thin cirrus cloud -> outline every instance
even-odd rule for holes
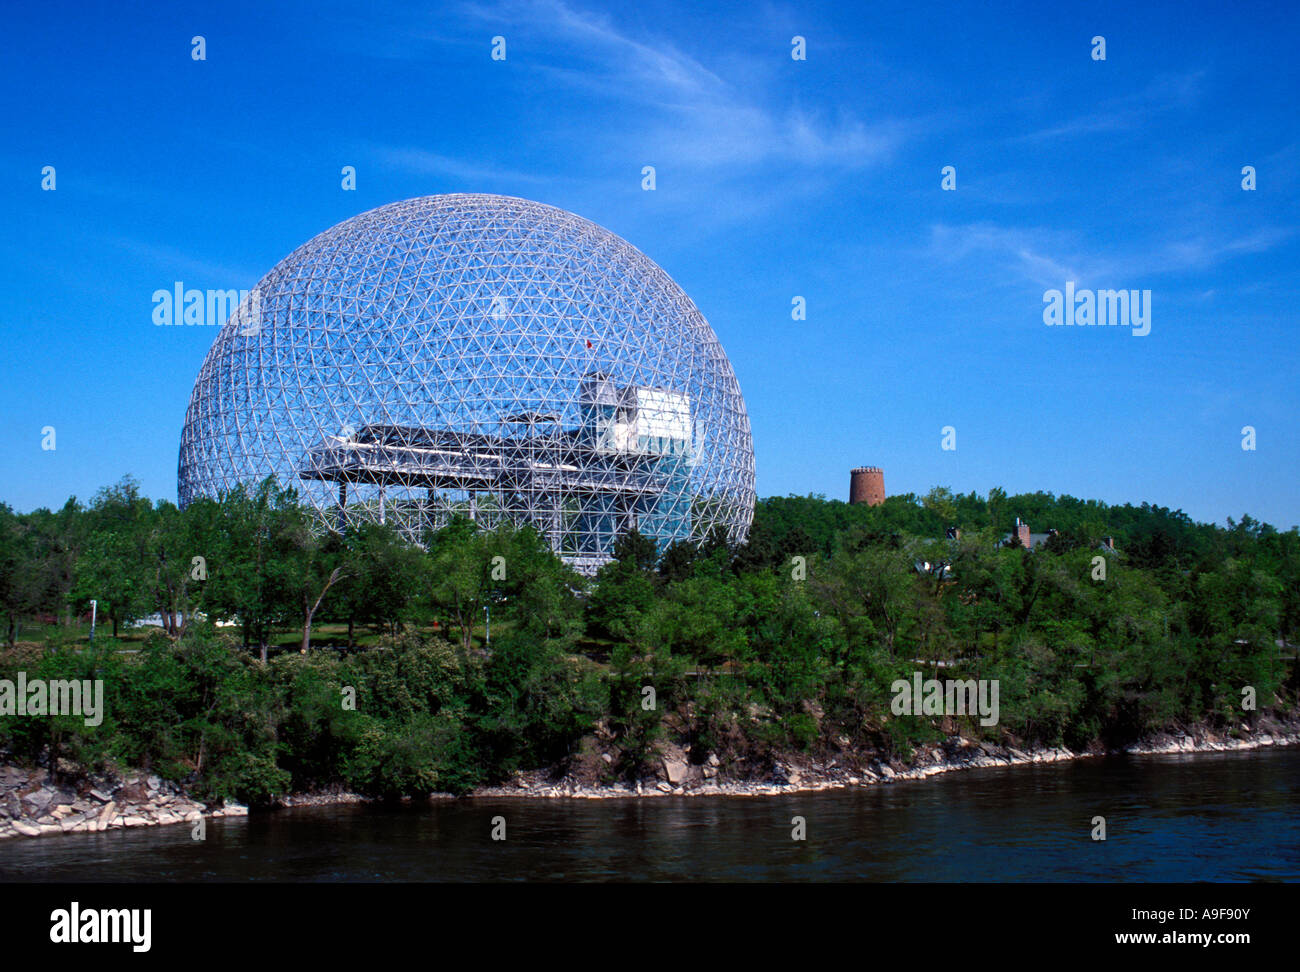
[[[162,270],[167,279],[158,285],[168,288],[174,279],[185,276],[209,286],[222,289],[246,287],[259,280],[263,272],[195,257],[181,250],[119,235],[96,238],[107,248],[126,253],[138,263]]]
[[[1067,248],[1068,242],[1063,233],[1033,228],[1008,228],[985,223],[960,225],[938,223],[931,227],[927,256],[951,263],[962,263],[973,260],[982,269],[992,264],[998,266],[1017,283],[1025,279],[1044,286],[1059,286],[1062,279],[1084,279],[1083,265],[1074,258],[1059,259],[1048,255],[1046,251],[1061,251]]]
[[[607,90],[606,81],[616,77],[627,83],[631,94],[650,99],[668,94],[684,98],[694,98],[725,90],[729,86],[720,77],[669,43],[637,39],[615,27],[609,17],[575,8],[557,0],[532,0],[521,3],[508,3],[491,9],[471,4],[463,8],[467,18],[520,28],[548,42],[547,50],[564,57],[564,63],[552,67],[559,77],[595,90]],[[573,63],[575,59],[585,63],[578,69]]]
[[[547,42],[544,49],[531,48],[529,68],[555,82],[607,102],[611,124],[599,137],[610,156],[654,150],[658,157],[674,163],[706,167],[783,162],[799,166],[830,165],[854,169],[889,159],[909,136],[908,126],[895,119],[869,123],[849,116],[795,106],[781,106],[760,97],[781,62],[776,54],[729,57],[725,78],[670,42],[649,36],[639,37],[617,27],[610,17],[576,8],[557,0],[542,0],[487,10],[476,6],[465,7],[465,16],[499,25],[507,23]]]
[[[765,164],[775,162],[805,167],[822,166],[855,169],[885,161],[898,151],[906,136],[904,125],[896,123],[867,124],[851,119],[828,125],[817,114],[795,110],[779,114],[765,107],[734,102],[710,102],[669,108],[655,125],[632,137],[639,145],[656,151],[659,157],[676,163],[706,167]]]
[[[1044,287],[1059,287],[1065,280],[1106,282],[1189,272],[1205,272],[1237,256],[1265,252],[1291,239],[1296,233],[1289,227],[1267,227],[1247,235],[1224,239],[1208,234],[1184,235],[1100,257],[1090,254],[1071,234],[1038,228],[1004,227],[988,224],[951,225],[939,223],[931,227],[927,256],[956,263],[975,259],[981,267],[996,266],[1016,282],[1026,280]]]
[[[1017,137],[1012,140],[1033,142],[1139,129],[1153,118],[1166,112],[1185,111],[1195,106],[1203,91],[1204,70],[1177,75],[1163,75],[1155,78],[1140,91],[1104,102],[1098,109],[1062,123],[1051,125]]]
[[[387,166],[421,176],[440,176],[472,184],[495,184],[515,182],[535,183],[554,182],[555,178],[484,162],[468,161],[417,148],[380,146],[374,150],[378,159]]]

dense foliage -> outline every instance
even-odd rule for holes
[[[465,791],[518,770],[582,762],[599,742],[598,777],[637,777],[666,739],[689,744],[693,760],[716,754],[737,773],[751,773],[791,750],[838,758],[906,756],[912,747],[951,732],[1014,743],[1116,744],[1155,729],[1200,722],[1231,731],[1254,716],[1241,705],[1243,687],[1252,686],[1263,709],[1295,697],[1294,644],[1300,637],[1300,537],[1245,518],[1224,528],[1194,523],[1183,513],[1147,505],[1115,507],[1045,494],[895,496],[875,508],[800,496],[759,501],[749,543],[734,549],[720,536],[663,551],[634,531],[620,538],[616,558],[591,582],[570,571],[533,530],[485,530],[459,519],[414,547],[380,524],[337,534],[316,530],[293,496],[268,484],[180,509],[146,500],[127,479],[82,505],[18,514],[0,505],[0,602],[8,643],[0,678],[103,678],[108,717],[93,729],[74,717],[0,717],[0,745],[22,760],[148,766],[205,794],[265,802],[289,792],[340,785],[378,795]],[[890,709],[891,682],[914,674],[1000,680],[1000,723],[986,728],[973,717],[898,717]],[[1002,543],[1017,515],[1056,532],[1049,543],[1032,552]],[[92,597],[106,629],[87,645],[84,616]],[[159,627],[126,627],[151,614]]]

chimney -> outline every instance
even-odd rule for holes
[[[1113,536],[1107,536],[1103,538],[1103,543],[1105,547],[1111,550],[1114,550],[1114,541]]]
[[[1026,549],[1032,549],[1032,542],[1030,534],[1030,528],[1028,524],[1023,522],[1017,516],[1016,523],[1016,535],[1021,545]]]

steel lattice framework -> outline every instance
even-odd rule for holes
[[[371,210],[323,232],[275,266],[221,329],[200,370],[186,415],[179,453],[180,504],[270,477],[294,489],[332,526],[374,520],[392,523],[416,541],[457,512],[490,526],[503,519],[536,526],[564,558],[587,571],[608,560],[615,536],[632,526],[660,541],[701,540],[718,527],[735,543],[747,535],[754,503],[754,459],[749,421],[734,373],[712,329],[685,293],[651,260],[616,235],[569,212],[526,200],[492,195],[456,194],[415,198]]]

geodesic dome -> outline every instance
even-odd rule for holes
[[[283,260],[261,281],[219,333],[197,377],[180,441],[179,503],[271,477],[293,489],[332,527],[369,519],[392,523],[415,540],[458,513],[490,526],[503,519],[536,526],[559,553],[584,570],[608,560],[615,536],[632,526],[666,544],[704,538],[716,527],[737,543],[747,535],[754,503],[754,460],[749,422],[735,375],[713,331],[685,293],[651,259],[609,231],[562,209],[508,196],[454,194],[411,199],[368,211],[323,232]]]

